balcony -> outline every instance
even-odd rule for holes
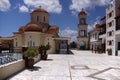
[[[103,31],[98,34],[100,35],[106,34],[106,31]]]

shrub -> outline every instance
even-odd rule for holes
[[[32,58],[38,55],[38,51],[34,48],[29,48],[24,52],[24,56],[30,58]]]

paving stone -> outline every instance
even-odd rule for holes
[[[104,79],[109,80],[120,80],[120,68],[119,70],[120,64],[120,57],[113,56],[109,56],[105,54],[95,54],[90,52],[92,51],[83,51],[73,50],[71,51],[75,54],[74,55],[64,54],[49,54],[48,56],[48,60],[46,61],[41,61],[37,63],[33,66],[38,69],[34,70],[29,70],[27,69],[12,77],[8,80],[100,80]]]

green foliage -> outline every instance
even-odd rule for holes
[[[85,50],[85,46],[80,46],[80,50]]]
[[[45,46],[44,45],[40,45],[42,46],[39,46],[39,50],[44,50]]]
[[[71,48],[76,48],[77,46],[76,42],[72,41],[74,42],[70,43]]]
[[[24,52],[24,56],[30,58],[32,58],[38,55],[38,51],[34,48],[29,48]]]
[[[51,48],[50,45],[46,45],[45,48],[46,51],[50,49]]]
[[[107,49],[108,53],[108,55],[112,55],[112,49]]]
[[[51,48],[50,45],[44,45],[46,46],[42,45],[40,47],[39,45],[39,50],[46,50],[46,51],[50,49]]]

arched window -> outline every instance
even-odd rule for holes
[[[30,47],[32,47],[32,41],[30,41]]]
[[[46,20],[45,15],[44,17],[44,23]]]
[[[33,42],[33,46],[35,46],[35,42]]]
[[[28,42],[28,47],[29,45],[29,40]]]
[[[16,48],[18,46],[18,42],[16,42]]]
[[[37,16],[37,22],[39,22],[39,16]]]
[[[84,36],[85,35],[85,31],[83,30],[80,31],[80,36]]]

